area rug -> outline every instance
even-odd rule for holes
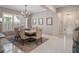
[[[25,53],[27,53],[38,47],[38,46],[42,44],[48,40],[47,38],[42,38],[42,43],[39,41],[37,45],[35,42],[25,42],[25,44],[23,46],[22,43],[20,40],[18,41],[15,40],[14,37],[8,37],[7,39],[13,44],[20,49]]]

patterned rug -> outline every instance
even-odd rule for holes
[[[16,41],[14,38],[15,37],[8,37],[7,39],[11,42],[17,47],[23,51],[23,52],[27,53],[38,47],[38,46],[42,44],[48,40],[47,38],[42,38],[42,43],[39,41],[37,45],[35,42],[30,42],[26,41],[24,45],[22,44],[21,40]]]

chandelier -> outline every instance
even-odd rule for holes
[[[21,15],[26,18],[31,14],[30,11],[27,11],[27,5],[24,5],[25,10],[21,12]]]

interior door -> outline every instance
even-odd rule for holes
[[[75,23],[74,18],[75,20],[74,12],[66,12],[64,16],[64,32],[65,34],[69,34],[73,33],[73,31],[75,27]]]

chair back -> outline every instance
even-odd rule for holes
[[[25,32],[24,30],[21,30],[19,34],[21,38],[22,39],[26,39],[27,35],[26,37]]]
[[[14,28],[15,35],[17,36],[19,33],[19,29],[18,28]]]
[[[75,41],[76,39],[76,42],[79,38],[79,31],[74,31],[73,36]]]
[[[37,27],[36,28],[36,36],[37,38],[41,38],[42,36],[42,29]]]

